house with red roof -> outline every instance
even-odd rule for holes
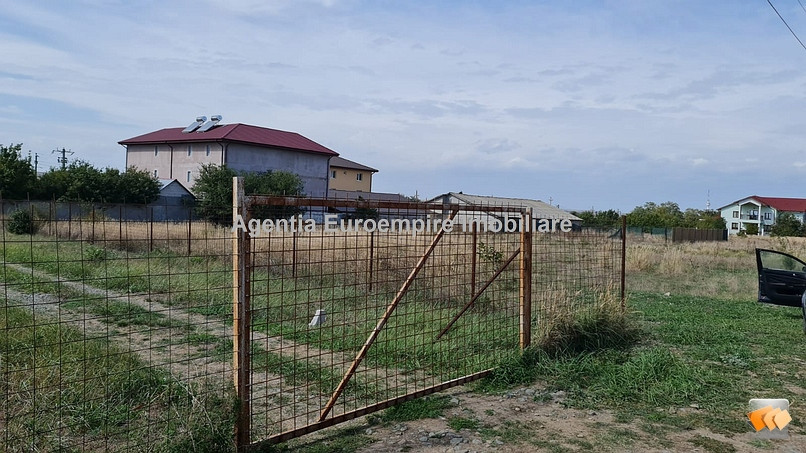
[[[210,163],[224,165],[237,171],[262,172],[272,170],[282,170],[299,175],[304,183],[304,192],[309,196],[327,197],[329,178],[329,161],[338,153],[297,133],[239,123],[231,124],[219,124],[221,117],[215,116],[210,120],[200,117],[186,128],[178,127],[162,129],[120,141],[126,149],[126,168],[132,166],[148,171],[161,179],[176,179],[188,188],[192,188],[202,164]]]
[[[729,234],[736,234],[747,229],[748,224],[758,226],[759,235],[768,234],[772,225],[774,225],[778,216],[782,213],[789,213],[802,222],[806,222],[806,199],[798,198],[764,197],[754,195],[734,202],[718,209],[726,223]]]

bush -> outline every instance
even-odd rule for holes
[[[33,217],[29,211],[24,209],[18,209],[11,214],[10,219],[7,224],[8,231],[15,234],[26,234],[30,235],[35,233],[37,229]]]

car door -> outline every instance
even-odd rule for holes
[[[801,307],[801,298],[806,289],[806,263],[791,255],[773,250],[761,249],[756,249],[756,253],[759,285],[758,301],[778,305]]]

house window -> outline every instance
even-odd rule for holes
[[[159,177],[158,176],[158,171],[156,168],[153,172],[155,178]]]
[[[192,152],[192,145],[189,144],[187,147],[187,155],[190,156],[191,156]]]
[[[738,224],[737,222],[733,222],[732,224],[731,222],[731,229],[734,230],[738,230]]]
[[[356,176],[356,180],[358,181],[362,181],[362,175],[363,177],[362,173],[357,173]]]
[[[154,156],[157,156],[159,151],[159,149],[157,145],[155,145],[154,148]]]
[[[187,171],[187,182],[190,182],[191,180],[191,171]]]
[[[738,210],[734,210],[732,213],[732,217],[735,218],[739,218],[739,212]]]
[[[772,220],[772,214],[771,212],[767,212],[765,213],[764,214],[764,219],[767,220]]]
[[[335,179],[336,177],[337,172],[334,170],[332,171],[331,172],[331,179]]]
[[[206,156],[210,156],[210,145],[206,145]]]

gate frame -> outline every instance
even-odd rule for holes
[[[316,422],[271,436],[258,442],[251,443],[250,356],[251,328],[250,279],[252,269],[250,259],[251,245],[248,232],[241,230],[233,230],[233,374],[236,393],[239,402],[235,427],[235,441],[238,452],[259,448],[288,440],[414,399],[483,378],[492,372],[494,368],[464,376],[328,418],[327,416],[388,319],[412,283],[443,235],[443,230],[437,232],[430,246],[422,255],[372,331],[325,407]],[[519,256],[519,347],[522,352],[531,345],[532,301],[532,250],[531,213],[529,209],[518,206],[471,206],[415,202],[388,202],[368,200],[346,200],[269,196],[245,196],[242,177],[233,177],[233,223],[239,214],[244,222],[248,222],[250,208],[256,205],[330,208],[339,207],[397,209],[450,212],[451,220],[460,210],[486,212],[519,212],[527,228],[520,229],[520,246],[484,285],[477,291],[472,287],[473,297],[436,338],[443,336],[495,279]],[[624,304],[624,250],[626,235],[622,234],[621,281],[622,308]],[[474,251],[476,247],[477,235],[475,225],[472,232]],[[475,253],[473,259],[473,286],[475,286]]]

